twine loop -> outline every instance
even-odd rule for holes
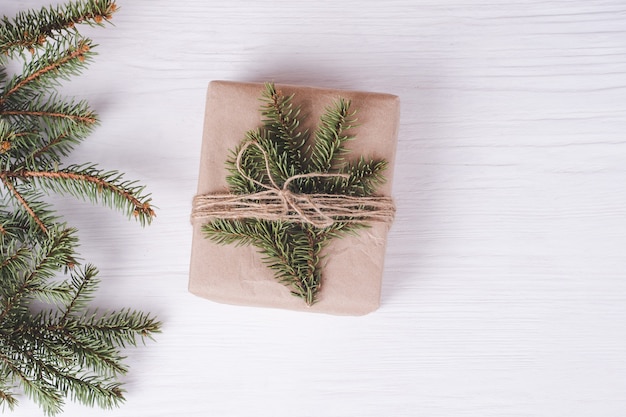
[[[390,197],[359,197],[330,194],[304,194],[291,191],[290,186],[293,181],[304,178],[349,178],[350,174],[340,173],[316,173],[298,174],[287,178],[281,187],[277,185],[271,172],[269,158],[266,151],[255,140],[244,143],[237,155],[236,162],[237,171],[246,179],[265,190],[256,193],[239,195],[231,194],[209,194],[197,195],[193,200],[192,220],[208,220],[218,218],[232,219],[255,218],[270,220],[283,220],[307,223],[319,228],[325,228],[331,226],[337,221],[354,223],[366,221],[393,222],[395,207]],[[242,168],[242,160],[246,150],[253,145],[262,153],[269,184],[265,184],[249,176]]]

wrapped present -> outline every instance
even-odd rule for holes
[[[192,213],[193,235],[189,287],[191,293],[220,303],[289,309],[343,315],[363,315],[379,308],[387,234],[393,217],[393,204],[390,198],[399,118],[399,99],[389,94],[333,90],[299,86],[212,81],[208,89],[198,188]]]

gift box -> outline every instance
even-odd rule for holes
[[[259,249],[253,246],[221,245],[206,238],[202,230],[203,221],[192,217],[193,235],[190,268],[189,291],[196,295],[216,302],[239,305],[280,308],[341,315],[361,315],[374,311],[379,307],[387,236],[390,226],[389,222],[374,222],[356,232],[332,239],[324,249],[321,260],[322,282],[315,304],[309,305],[293,295],[289,289],[277,281],[274,272],[264,264]],[[352,109],[356,109],[357,125],[350,131],[356,137],[345,145],[350,151],[346,158],[362,156],[384,159],[389,163],[384,173],[385,181],[377,190],[377,195],[391,196],[399,113],[399,97],[388,94],[336,90],[277,84],[276,88],[286,97],[294,93],[293,101],[307,117],[302,127],[314,131],[322,114],[329,105],[340,97],[350,100]],[[264,90],[264,84],[214,81],[209,84],[197,191],[198,195],[228,193],[226,178],[229,173],[225,162],[249,131],[262,125],[262,117],[259,111],[261,94]]]

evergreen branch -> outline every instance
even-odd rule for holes
[[[78,128],[82,131],[89,132],[98,121],[96,114],[90,108],[86,101],[65,100],[59,97],[57,93],[49,96],[41,95],[27,102],[14,100],[7,100],[0,114],[4,116],[8,116],[22,124],[28,119],[42,119],[46,122],[59,124],[59,121],[66,131],[68,127]]]
[[[263,261],[270,268],[276,271],[278,280],[292,289],[294,293],[306,299],[312,300],[311,287],[304,276],[294,265],[294,259],[298,253],[298,245],[290,241],[299,233],[295,226],[286,223],[273,221],[253,220],[241,221],[237,220],[217,219],[204,225],[202,229],[206,237],[219,244],[255,245],[264,256]]]
[[[130,345],[135,346],[138,340],[145,341],[146,338],[151,338],[154,333],[160,332],[160,322],[148,314],[128,309],[111,312],[101,316],[91,313],[87,313],[83,316],[74,320],[68,321],[67,328],[75,334],[90,338],[96,340],[101,340],[109,344],[124,347]]]
[[[217,219],[202,226],[202,229],[206,236],[218,244],[236,244],[240,246],[252,245],[256,244],[259,240],[258,234],[255,222],[251,222],[235,220],[220,219]]]
[[[8,177],[5,173],[0,173],[0,179],[6,187],[10,190],[14,197],[22,206],[31,217],[45,235],[46,233],[47,235],[48,229],[45,225],[41,219],[35,212],[22,195],[16,188]]]
[[[276,277],[279,282],[291,289],[292,294],[303,299],[308,306],[316,303],[316,295],[319,289],[321,275],[317,269],[319,248],[310,232],[300,226],[293,225],[288,232],[275,237],[274,241],[268,241],[266,246],[262,246],[261,250],[266,256],[263,260],[270,268],[276,271]]]
[[[325,113],[321,117],[319,126],[315,134],[316,139],[311,152],[311,162],[313,171],[318,172],[328,172],[341,161],[342,163],[342,157],[347,151],[344,147],[345,142],[353,138],[353,136],[346,133],[347,130],[351,129],[356,121],[355,112],[350,112],[350,101],[341,98],[332,106],[327,108]]]
[[[3,406],[7,406],[10,411],[13,411],[15,407],[17,404],[17,400],[14,395],[8,389],[4,388],[5,389],[0,389],[0,406],[5,407]]]
[[[119,383],[109,383],[106,377],[85,374],[81,368],[74,370],[70,368],[55,367],[34,352],[25,352],[27,357],[31,375],[26,378],[32,385],[37,385],[32,383],[39,382],[40,386],[38,392],[31,392],[23,385],[26,393],[30,396],[44,394],[41,398],[33,398],[40,404],[47,415],[53,415],[59,412],[63,403],[60,396],[61,392],[73,399],[91,407],[96,404],[102,408],[111,408],[118,405],[124,398]],[[25,349],[13,346],[17,349]]]
[[[16,166],[17,170],[21,167],[25,168],[27,163],[44,163],[48,161],[38,161],[45,156],[49,156],[51,161],[55,162],[59,162],[62,156],[66,156],[72,149],[74,144],[78,141],[75,137],[77,135],[71,136],[68,131],[56,132],[50,131],[45,135],[47,140],[35,149],[31,150],[29,154]]]
[[[5,177],[25,180],[30,179],[36,179],[52,191],[70,194],[80,198],[86,197],[95,202],[101,200],[103,204],[119,208],[125,208],[128,214],[138,218],[142,224],[149,223],[156,214],[151,206],[149,196],[142,196],[143,187],[134,186],[135,182],[122,181],[122,176],[115,171],[107,172],[100,171],[93,166],[71,166],[65,169],[56,171],[44,170],[40,171],[24,170],[4,173]]]
[[[16,140],[9,142],[9,146],[17,152],[5,156],[11,164],[7,171],[18,171],[22,169],[36,169],[46,166],[52,166],[56,167],[61,160],[63,156],[67,156],[73,150],[74,146],[90,133],[93,126],[77,123],[66,124],[62,123],[49,123],[44,126],[41,134],[26,132],[15,134]],[[23,136],[25,140],[20,140]]]
[[[51,233],[48,241],[41,247],[41,251],[33,261],[30,271],[25,271],[23,276],[18,285],[5,295],[4,308],[0,314],[0,323],[10,313],[14,306],[27,296],[34,294],[39,293],[45,280],[52,277],[59,266],[71,264],[75,261],[73,257],[73,249],[76,245],[77,241],[74,235],[74,230],[70,229],[66,229],[55,233]]]
[[[315,232],[308,225],[304,230],[307,239],[307,243],[306,247],[307,251],[306,260],[307,263],[305,279],[306,285],[306,293],[298,296],[303,298],[307,305],[313,305],[316,301],[316,297],[321,285],[321,274],[318,269],[317,266],[319,262],[319,252],[322,247],[321,241],[315,236]]]
[[[6,143],[6,142],[10,143],[13,139],[15,135],[15,133],[11,128],[10,124],[6,121],[1,118],[0,119],[0,142],[2,143]]]
[[[74,364],[77,369],[90,370],[104,376],[113,377],[119,374],[125,374],[128,369],[122,362],[123,357],[119,355],[119,350],[116,345],[103,338],[95,338],[90,334],[86,335],[77,333],[72,325],[68,325],[67,317],[55,315],[49,318],[41,313],[38,322],[36,321],[34,330],[39,332],[39,339],[50,342],[52,350],[58,349],[60,340],[64,351],[59,354],[59,360]]]
[[[42,312],[32,320],[24,317],[12,337],[19,333],[26,342],[18,345],[9,341],[5,346],[12,346],[13,358],[26,366],[24,371],[17,369],[24,380],[20,381],[26,392],[33,391],[29,396],[34,397],[48,415],[58,411],[50,411],[52,406],[59,408],[62,404],[58,395],[46,397],[39,394],[34,390],[38,388],[45,393],[64,393],[74,400],[92,406],[96,404],[102,408],[110,408],[117,405],[124,400],[120,384],[109,382],[115,375],[124,373],[128,370],[122,363],[117,346],[136,343],[135,335],[144,338],[159,330],[160,324],[147,315],[129,310],[125,310],[100,317],[90,314],[86,319],[73,317],[65,323],[63,317],[57,319],[49,313]],[[34,380],[42,382],[31,390]],[[52,364],[56,362],[63,363],[61,367]]]
[[[116,171],[104,172],[93,165],[71,166],[59,170],[60,161],[97,125],[97,118],[86,102],[62,99],[55,92],[61,81],[79,73],[93,54],[91,40],[83,38],[75,29],[75,24],[101,25],[117,9],[113,0],[86,0],[19,14],[14,20],[0,19],[0,181],[0,318],[0,404],[12,408],[17,401],[10,390],[19,387],[49,415],[60,412],[66,396],[84,404],[110,408],[123,402],[121,385],[115,378],[127,371],[120,349],[150,337],[160,330],[160,323],[147,314],[130,310],[114,311],[103,316],[88,312],[87,308],[97,284],[95,267],[88,265],[75,271],[74,249],[76,244],[73,230],[66,228],[42,197],[41,190],[65,193],[120,208],[139,218],[141,223],[149,222],[154,215],[149,197],[136,182],[125,180]],[[10,78],[4,65],[5,59],[20,56],[25,62],[22,72]],[[37,306],[38,313],[32,313],[31,306],[37,298],[50,307]],[[61,270],[70,271],[70,279],[53,280]]]
[[[7,116],[24,116],[37,117],[56,118],[60,118],[65,119],[69,121],[77,123],[90,124],[95,124],[98,120],[93,116],[83,116],[57,112],[38,111],[30,110],[6,110],[2,112],[2,115]]]
[[[382,174],[388,167],[387,161],[381,160],[373,160],[367,161],[361,156],[356,163],[347,163],[345,170],[350,176],[345,185],[348,194],[359,196],[366,196],[374,194],[376,189],[385,182],[385,178]]]
[[[32,221],[30,217],[25,211],[18,208],[11,212],[0,210],[1,227],[3,231],[0,235],[0,256],[7,258],[21,248],[27,248],[30,250],[38,239],[34,239],[33,242],[26,243],[26,239],[32,231]],[[10,205],[13,201],[13,196],[3,195],[0,199],[0,205],[4,207]],[[37,233],[36,237],[41,238],[41,234]]]
[[[40,245],[44,244],[48,241],[49,237],[46,233],[43,233],[40,227],[34,220],[30,213],[26,210],[10,191],[1,194],[0,203],[6,208],[11,208],[12,212],[4,216],[3,226],[8,232],[4,235],[0,235],[0,249],[11,248],[13,243],[25,246],[35,251]],[[65,227],[58,223],[58,216],[50,209],[50,205],[43,200],[40,192],[32,187],[15,183],[13,183],[14,186],[40,220],[49,230],[53,226],[59,230]],[[3,173],[0,170],[0,179]]]
[[[273,142],[277,145],[278,153],[284,154],[286,160],[284,164],[278,164],[282,167],[293,167],[294,171],[301,172],[304,170],[304,159],[303,150],[308,138],[308,132],[298,132],[300,108],[293,106],[292,101],[294,95],[284,97],[281,92],[277,91],[273,83],[266,83],[263,98],[265,105],[261,108],[261,112],[265,129],[273,135]],[[287,172],[283,173],[283,179],[293,175]]]
[[[256,245],[264,256],[262,260],[268,267],[276,272],[276,279],[281,283],[291,289],[293,294],[302,297],[306,299],[307,289],[307,281],[301,277],[299,265],[295,260],[295,251],[298,246],[299,235],[295,230],[291,230],[288,234],[284,229],[284,225],[280,222],[267,222],[262,229],[266,233],[261,238],[261,242]]]
[[[23,103],[10,99],[0,111],[0,115],[4,115],[14,123],[10,124],[4,120],[0,121],[0,158],[10,163],[12,167],[6,170],[17,170],[21,168],[40,166],[47,163],[57,163],[72,150],[75,144],[79,142],[91,132],[98,121],[95,115],[86,102],[63,101],[55,94],[50,97],[42,96]],[[18,132],[12,130],[13,126],[22,126],[31,130]]]
[[[66,304],[65,311],[59,321],[61,324],[65,324],[70,315],[76,310],[80,310],[85,308],[88,302],[92,300],[93,294],[97,288],[98,282],[95,278],[97,271],[95,267],[91,265],[87,265],[84,270],[77,272],[79,273],[72,274],[72,287],[74,290],[70,301]]]
[[[60,148],[64,140],[68,138],[68,135],[65,133],[59,133],[59,134],[52,136],[49,141],[38,148],[32,151],[25,159],[27,161],[35,160],[44,155],[50,152],[53,148],[58,147]],[[61,149],[61,152],[66,153],[65,149]]]
[[[64,304],[70,301],[72,297],[71,287],[65,281],[59,282],[44,283],[39,281],[28,283],[20,282],[19,278],[23,275],[24,271],[29,271],[30,264],[22,264],[22,269],[18,269],[21,263],[18,261],[13,263],[9,269],[6,280],[0,292],[1,298],[20,298],[27,295],[48,304]]]
[[[12,130],[13,126],[3,119],[0,119],[0,167],[3,167],[9,170],[16,157],[24,151],[28,151],[39,142],[40,137],[35,131],[16,131]]]
[[[2,352],[0,349],[0,407],[3,411],[8,408],[9,411],[13,411],[18,402],[18,401],[15,395],[12,391],[13,386],[8,383],[12,379],[10,370],[8,365],[4,362]]]
[[[54,50],[46,53],[31,63],[25,70],[25,74],[21,76],[16,77],[7,83],[4,93],[0,97],[0,108],[4,107],[6,100],[22,90],[28,92],[27,87],[36,88],[45,88],[52,82],[59,78],[65,78],[77,74],[84,65],[85,60],[92,56],[91,47],[91,41],[82,39],[74,46],[64,48],[59,47],[60,51]]]
[[[23,246],[18,248],[12,253],[7,253],[7,254],[0,264],[0,275],[15,278],[18,272],[24,271],[28,267],[31,251],[27,248]],[[0,291],[3,295],[8,286],[6,282],[5,285],[1,286]]]
[[[319,287],[320,279],[315,267],[319,260],[318,255],[322,245],[315,242],[312,230],[296,224],[274,221],[253,220],[245,221],[217,219],[204,225],[202,229],[206,237],[219,244],[255,245],[264,256],[262,260],[268,267],[276,272],[278,281],[289,287],[294,295],[302,297],[309,306],[315,302],[315,295]]]
[[[111,409],[119,405],[125,400],[120,383],[110,383],[105,379],[94,376],[86,376],[78,374],[77,375],[54,372],[55,380],[64,381],[60,384],[61,392],[70,392],[70,398],[83,404],[92,407],[96,405],[104,409]]]
[[[111,408],[120,404],[124,399],[119,383],[110,383],[106,376],[91,375],[79,366],[58,367],[54,366],[35,352],[28,353],[29,359],[28,363],[31,368],[31,374],[50,387],[52,392],[56,393],[55,397],[49,398],[47,402],[38,401],[46,414],[52,415],[58,413],[63,403],[58,393],[64,393],[74,400],[89,406],[97,405],[102,408]]]
[[[369,196],[375,193],[377,188],[385,182],[385,178],[382,174],[387,168],[387,162],[383,160],[366,160],[362,156],[355,162],[348,162],[342,167],[341,172],[348,174],[349,178],[330,178],[323,181],[318,181],[315,185],[318,192],[330,194],[343,194],[353,196]]]
[[[66,4],[34,11],[21,12],[12,20],[4,17],[0,23],[0,54],[12,56],[17,52],[28,50],[34,53],[34,48],[42,47],[48,38],[53,38],[64,33],[74,32],[75,25],[85,23],[92,25],[102,25],[103,21],[111,20],[112,15],[117,9],[115,2],[110,0],[91,0],[87,2],[70,2]]]
[[[58,283],[45,284],[41,283],[30,285],[28,295],[34,297],[47,304],[66,304],[71,298],[72,294],[70,286],[65,282]]]
[[[20,363],[24,366],[31,363],[31,357],[27,355],[20,361],[16,361],[4,354],[0,354],[0,360],[3,366],[12,377],[17,380],[27,396],[40,404],[43,410],[46,415],[54,415],[60,412],[63,402],[60,395],[48,382],[41,378],[30,378],[23,370],[15,364]],[[9,344],[18,351],[22,349],[9,342]]]
[[[90,369],[99,374],[112,377],[121,374],[126,374],[129,368],[122,363],[123,358],[119,353],[116,347],[106,344],[101,341],[94,341],[91,336],[86,337],[77,335],[67,332],[63,332],[64,339],[71,349],[76,358],[77,366],[84,369]]]

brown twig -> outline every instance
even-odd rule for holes
[[[63,113],[59,113],[40,111],[29,111],[12,110],[8,111],[4,111],[0,112],[4,115],[13,116],[13,115],[24,116],[50,117],[57,118],[63,118],[71,120],[75,122],[81,122],[87,124],[94,124],[98,121],[95,117],[70,115]]]

